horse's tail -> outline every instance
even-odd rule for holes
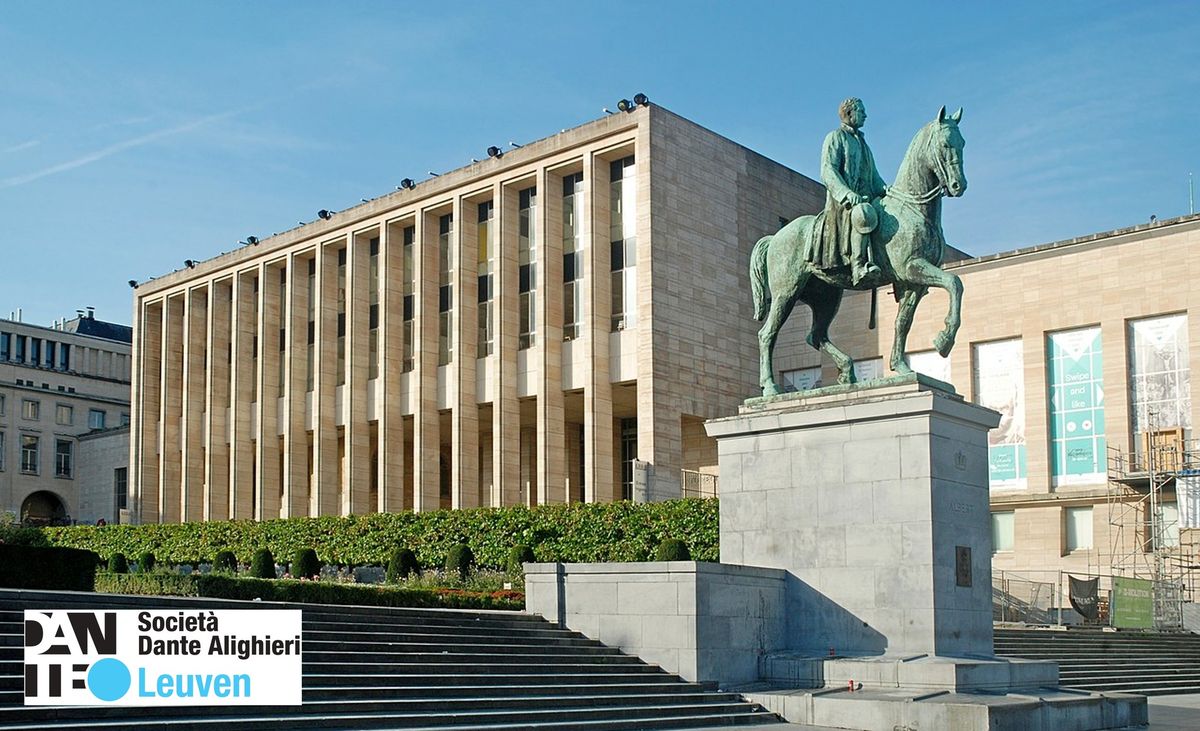
[[[754,246],[751,258],[750,271],[754,308],[754,317],[756,321],[762,321],[766,317],[771,299],[767,279],[767,253],[772,236],[768,235],[760,239]]]

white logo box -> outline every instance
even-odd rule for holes
[[[302,703],[302,613],[298,610],[229,610],[165,609],[157,610],[25,610],[25,705],[115,706],[298,705]]]

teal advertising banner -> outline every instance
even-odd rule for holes
[[[1104,397],[1102,373],[1102,346],[1100,329],[1095,327],[1051,334],[1047,342],[1052,480],[1054,485],[1091,484],[1105,481],[1106,476],[1106,446],[1104,428]]]
[[[989,431],[989,483],[992,490],[1023,489],[1027,486],[1025,423],[1024,363],[1022,341],[1017,339],[979,344],[975,346],[975,393],[977,402],[1000,413],[1001,421],[997,428]]]
[[[1153,628],[1153,583],[1147,580],[1117,577],[1113,577],[1113,592],[1111,618],[1111,624],[1116,627],[1125,628]]]

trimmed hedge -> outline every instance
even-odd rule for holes
[[[446,562],[445,568],[448,573],[457,573],[460,579],[464,581],[467,579],[469,572],[476,566],[476,559],[473,552],[468,544],[464,543],[460,543],[451,547]]]
[[[222,550],[217,553],[213,563],[216,570],[232,572],[236,571],[238,567],[236,556],[232,551]]]
[[[656,560],[661,561],[691,561],[690,551],[687,546],[682,540],[671,538],[660,543],[656,551]]]
[[[119,574],[129,574],[129,569],[128,560],[124,554],[119,552],[113,554],[109,559],[107,566],[108,572]]]
[[[153,552],[148,550],[143,552],[139,555],[138,562],[138,573],[151,573],[156,565],[156,557]]]
[[[308,548],[300,550],[295,556],[291,565],[290,570],[291,575],[296,578],[315,578],[320,574],[321,568],[321,564],[314,549]]]
[[[70,548],[0,544],[0,587],[11,588],[80,591],[90,592],[94,590],[95,572],[102,559],[93,551]]]
[[[509,552],[507,562],[507,570],[512,574],[523,574],[523,563],[532,563],[536,561],[535,555],[533,550],[529,545],[519,544],[513,546]]]
[[[349,605],[396,607],[519,610],[524,609],[524,593],[511,591],[486,593],[447,589],[406,589],[380,585],[345,584],[287,579],[268,580],[212,574],[205,575],[133,574],[99,574],[97,578],[97,590],[112,593],[163,596],[199,596],[213,598]]]
[[[411,573],[420,576],[421,568],[417,561],[415,554],[409,548],[400,548],[393,553],[387,566],[386,579],[390,584],[402,579],[407,579]]]
[[[522,544],[532,547],[541,561],[590,562],[651,561],[660,542],[671,536],[686,536],[695,561],[719,561],[718,500],[694,498],[654,503],[621,502],[434,511],[422,513],[384,513],[356,516],[282,519],[266,521],[223,521],[163,524],[58,527],[42,529],[51,544],[92,550],[106,556],[119,551],[129,556],[151,549],[162,563],[208,563],[220,550],[230,550],[247,557],[263,546],[269,548],[275,556],[290,556],[301,548],[316,547],[326,563],[348,565],[386,565],[396,546],[412,546],[422,566],[443,566],[452,545],[466,541],[482,566],[504,568],[511,545]]]
[[[263,548],[256,551],[253,555],[250,568],[250,572],[253,577],[264,579],[276,579],[275,562],[272,552],[269,549]]]

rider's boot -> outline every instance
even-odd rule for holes
[[[881,271],[877,265],[870,260],[868,249],[870,244],[868,236],[855,233],[856,238],[855,255],[851,265],[852,284],[856,286],[880,276]]]

